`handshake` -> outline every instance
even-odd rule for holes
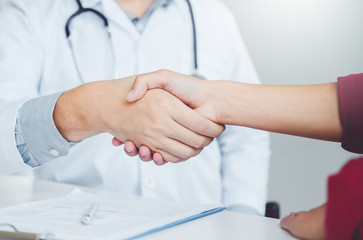
[[[59,97],[54,110],[53,119],[58,130],[67,141],[76,142],[107,131],[114,136],[113,145],[119,146],[125,143],[125,152],[130,156],[140,155],[140,159],[144,161],[154,160],[155,164],[161,165],[167,162],[177,163],[188,159],[199,154],[209,144],[225,130],[224,126],[219,124],[218,107],[218,96],[213,94],[218,92],[212,81],[207,81],[165,70],[161,70],[156,72],[115,80],[88,83],[64,93]]]

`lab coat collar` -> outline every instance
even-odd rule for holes
[[[117,1],[115,0],[81,0],[81,2],[84,8],[92,8],[94,7],[98,4],[102,2],[109,1],[107,2],[113,1]],[[155,0],[155,2],[161,2],[161,5],[164,7],[170,6],[168,5],[175,1],[176,0]]]
[[[134,24],[132,23],[127,15],[122,9],[116,0],[83,0],[83,2],[84,2],[88,1],[93,2],[94,6],[101,2],[102,4],[102,8],[105,15],[109,20],[114,22],[115,23],[119,26],[125,29],[128,33],[132,35],[137,39],[140,35],[139,31],[135,28]],[[160,2],[160,7],[168,7],[171,3],[175,1],[176,0],[154,0]]]

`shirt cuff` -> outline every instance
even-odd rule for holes
[[[39,166],[51,160],[68,154],[71,145],[68,141],[64,139],[55,126],[53,118],[53,114],[56,102],[62,93],[59,93],[51,95],[28,100],[19,110],[15,134],[16,135],[17,145],[19,151],[23,158],[24,162],[30,166],[35,167]]]

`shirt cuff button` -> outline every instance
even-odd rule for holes
[[[50,155],[54,157],[58,157],[59,156],[59,152],[57,150],[53,149],[51,149],[49,153],[50,153]]]

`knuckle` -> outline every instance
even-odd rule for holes
[[[203,148],[208,145],[213,141],[213,138],[209,137],[199,137],[195,142],[194,144],[194,148],[201,149],[199,148]]]
[[[184,161],[196,155],[197,155],[197,150],[190,148],[188,148],[188,149],[184,151],[182,156],[181,157]]]
[[[143,82],[144,76],[142,75],[137,75],[135,78],[134,83],[139,83]]]
[[[201,151],[202,153],[203,148],[202,148],[195,150],[194,155],[191,157],[197,156]]]
[[[225,125],[219,125],[219,129],[217,133],[217,136],[216,137],[220,136],[224,131],[225,131],[226,127]]]
[[[199,129],[198,129],[200,133],[206,133],[208,129],[208,126],[205,124],[200,124],[199,127]]]
[[[205,138],[203,142],[203,145],[199,148],[203,148],[207,146],[212,142],[213,142],[214,138]]]
[[[166,75],[170,73],[170,70],[165,69],[161,69],[156,72],[162,75]]]
[[[194,147],[198,149],[204,147],[206,143],[205,138],[201,138],[197,140]]]
[[[167,132],[167,129],[165,125],[165,122],[160,119],[157,118],[152,120],[152,124],[151,126],[153,134],[158,133],[163,133]]]
[[[161,108],[161,110],[169,112],[171,111],[172,107],[169,100],[167,98],[160,96],[158,97],[157,97],[156,101],[158,108]]]

